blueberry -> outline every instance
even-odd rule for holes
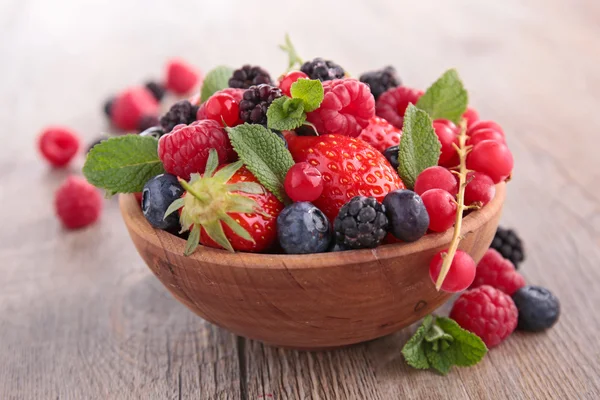
[[[342,245],[334,242],[334,245],[330,247],[328,251],[331,252],[340,252],[350,250],[348,249]]]
[[[298,202],[285,207],[277,219],[277,226],[279,242],[284,251],[289,254],[303,254],[318,253],[327,251],[331,240],[331,234],[329,221],[322,211],[309,202]]]
[[[560,314],[560,304],[558,299],[547,289],[537,286],[525,286],[516,291],[512,296],[512,298],[518,310],[518,322],[517,329],[527,331],[535,332],[544,330],[550,327],[557,321]]]
[[[150,179],[145,185],[142,192],[142,200],[141,204],[143,213],[150,224],[156,228],[171,231],[179,227],[179,218],[177,213],[173,213],[164,219],[165,212],[172,202],[181,197],[184,192],[178,181],[176,176],[169,174],[161,174]]]
[[[399,151],[399,147],[398,145],[387,148],[383,153],[383,154],[390,163],[392,167],[396,170],[398,169],[399,164],[398,157]]]
[[[166,132],[161,128],[163,127],[156,126],[152,126],[142,131],[139,135],[142,136],[149,136],[158,139],[163,136]]]
[[[409,190],[396,190],[387,194],[383,201],[390,224],[389,231],[397,238],[406,242],[412,242],[417,240],[425,234],[428,228],[430,220],[429,216],[421,197],[414,192]]]
[[[288,148],[288,143],[281,131],[275,130],[272,131],[284,142],[286,148]]]

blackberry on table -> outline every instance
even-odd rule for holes
[[[525,258],[525,253],[522,241],[514,230],[505,228],[499,226],[490,247],[498,251],[505,258],[510,260],[518,270],[519,265]]]
[[[387,66],[382,69],[363,73],[359,79],[362,82],[368,84],[372,93],[376,100],[377,100],[379,96],[390,88],[399,86],[401,82],[397,75],[395,68],[391,66]]]
[[[153,81],[150,81],[145,84],[145,86],[152,94],[157,101],[160,102],[163,98],[166,92],[166,88],[161,84],[157,82]]]
[[[169,133],[176,125],[183,124],[189,124],[195,121],[198,107],[193,105],[187,100],[181,100],[173,105],[167,113],[160,118],[160,125],[165,129],[165,133]]]
[[[239,102],[240,118],[243,122],[266,125],[267,121],[267,109],[273,101],[283,95],[282,91],[278,88],[267,84],[260,84],[262,85],[252,86],[244,92],[242,101]]]
[[[388,219],[385,213],[385,207],[373,197],[357,196],[353,198],[340,209],[339,213],[334,222],[334,228],[336,240],[342,247],[354,249],[367,248],[373,248],[381,244],[387,233],[388,223]]]
[[[106,101],[103,106],[103,110],[106,116],[110,118],[112,113],[112,107],[115,100],[115,96],[111,97],[107,100]]]
[[[232,76],[228,82],[230,88],[238,88],[247,89],[254,85],[267,84],[271,85],[273,83],[269,74],[266,70],[258,66],[245,65],[234,71]]]
[[[312,79],[316,79],[323,81],[338,79],[342,79],[344,77],[345,73],[344,69],[339,65],[332,61],[321,58],[316,58],[312,60],[305,62],[301,67],[301,71],[308,75]]]

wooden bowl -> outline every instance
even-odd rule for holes
[[[200,246],[194,254],[188,257],[183,256],[185,241],[164,231],[153,228],[146,220],[133,195],[120,195],[120,206],[123,218],[137,250],[151,270],[174,296],[194,312],[206,320],[240,335],[276,346],[314,350],[337,347],[374,339],[402,329],[432,312],[450,298],[452,294],[436,291],[429,275],[429,263],[435,253],[449,246],[452,230],[439,234],[430,234],[413,243],[384,245],[372,250],[359,250],[311,255],[293,255],[236,253]],[[478,211],[470,213],[463,221],[463,238],[460,247],[478,261],[489,247],[498,225],[505,196],[505,183],[496,186],[496,195],[493,201]]]

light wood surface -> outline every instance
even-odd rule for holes
[[[600,2],[585,0],[483,1],[479,0],[302,2],[180,1],[83,1],[1,0],[0,7],[0,119],[2,123],[0,153],[0,399],[458,399],[600,399],[600,289],[600,168],[597,155],[600,123]],[[543,334],[516,334],[493,351],[477,367],[454,370],[447,378],[407,368],[399,350],[413,330],[409,329],[365,344],[331,352],[309,353],[277,349],[243,339],[203,321],[175,300],[148,270],[129,239],[115,199],[108,201],[101,222],[80,232],[65,232],[53,216],[52,193],[69,172],[77,173],[81,160],[68,171],[51,171],[37,156],[33,140],[44,124],[61,123],[77,129],[89,142],[106,127],[99,109],[104,98],[120,88],[160,74],[163,63],[169,56],[180,56],[206,69],[222,64],[260,63],[275,75],[285,67],[285,58],[276,47],[287,30],[303,57],[327,56],[354,73],[392,63],[407,84],[423,88],[448,67],[457,67],[470,90],[472,103],[484,117],[501,122],[516,160],[514,179],[508,186],[503,223],[517,228],[527,246],[527,259],[521,268],[528,281],[551,288],[562,301],[563,313],[557,327]]]

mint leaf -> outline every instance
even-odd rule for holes
[[[426,168],[437,165],[440,153],[441,145],[433,128],[431,119],[425,111],[419,109],[410,103],[405,113],[401,139],[399,146],[399,164],[398,171],[404,183],[408,188],[412,189],[418,175]]]
[[[267,111],[267,124],[270,129],[281,130],[291,130],[300,127],[306,119],[306,114],[304,111],[304,102],[300,99],[294,99],[284,96],[282,96],[271,103]]]
[[[433,120],[440,119],[445,119],[450,120],[458,124],[468,105],[468,94],[455,69],[450,69],[443,74],[437,81],[432,84],[420,98],[415,106],[420,109],[426,111]]]
[[[279,45],[280,49],[287,53],[289,58],[288,65],[288,71],[292,69],[297,66],[300,67],[303,63],[291,41],[289,34],[286,33],[285,38],[285,45]]]
[[[451,368],[455,363],[453,357],[454,354],[450,352],[440,350],[436,351],[432,349],[432,343],[427,345],[426,355],[428,360],[431,367],[439,372],[443,375],[447,375]]]
[[[482,340],[476,335],[460,327],[453,319],[438,317],[435,322],[442,330],[453,337],[454,339],[447,351],[453,353],[452,357],[455,365],[462,366],[471,366],[477,364],[485,355],[488,349]]]
[[[266,189],[272,192],[277,198],[283,202],[287,202],[287,199],[283,185],[285,177],[288,171],[294,163],[292,156],[281,139],[275,134],[261,125],[244,123],[233,128],[226,128],[233,147],[240,159]]]
[[[227,88],[229,85],[228,81],[232,77],[233,73],[233,69],[229,67],[225,66],[219,66],[209,71],[205,77],[202,85],[201,92],[201,96],[200,101],[203,102],[205,101],[216,92],[223,89]]]
[[[83,173],[87,180],[96,187],[105,189],[107,194],[140,192],[147,181],[151,178],[164,172],[163,165],[157,154],[158,142],[155,138],[135,135],[126,135],[110,138],[96,145],[90,150],[83,168]]]
[[[421,325],[414,334],[404,346],[402,350],[402,353],[407,363],[411,366],[418,369],[428,369],[430,366],[425,351],[425,345],[424,341],[426,336],[433,326],[433,321],[434,319],[432,315],[428,315],[423,320]]]
[[[302,99],[304,106],[304,111],[309,112],[313,111],[319,107],[324,97],[324,90],[321,81],[308,79],[299,79],[291,85],[290,91],[293,99]]]

